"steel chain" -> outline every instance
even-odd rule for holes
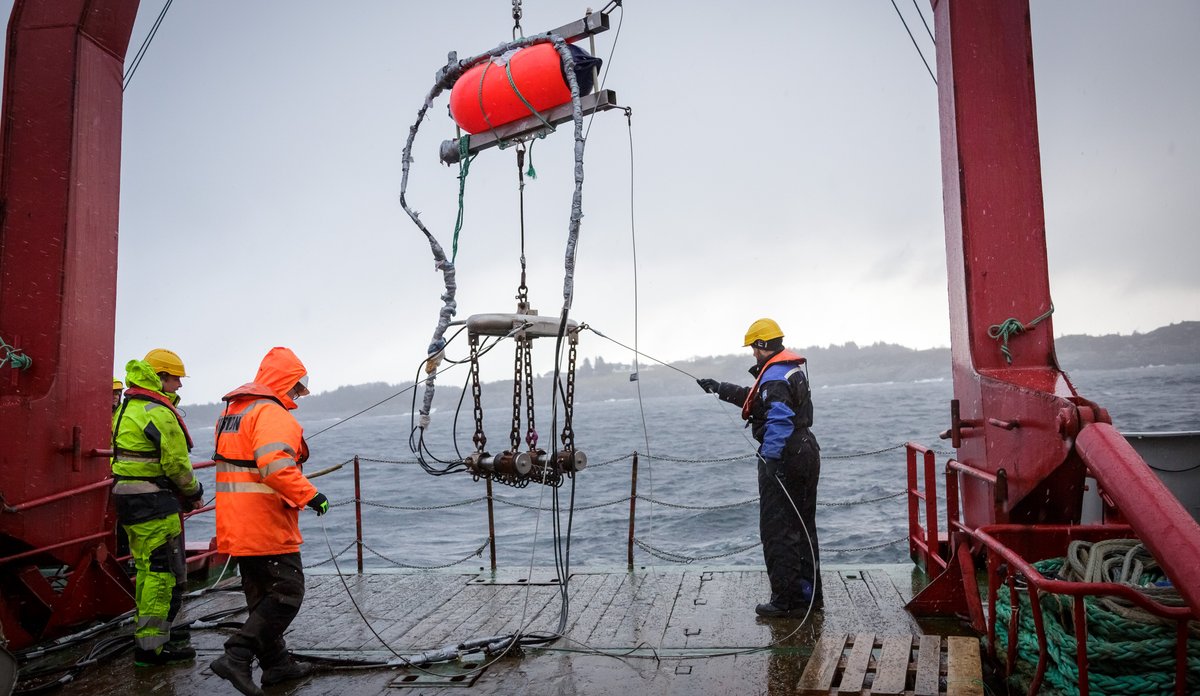
[[[489,543],[486,539],[475,551],[460,559],[449,563],[439,565],[427,566],[422,566],[402,563],[388,557],[371,548],[367,544],[363,543],[363,548],[379,558],[398,567],[420,570],[434,570],[448,568],[465,562],[471,558],[481,556],[483,550],[487,548]]]
[[[322,561],[315,563],[303,565],[303,569],[308,569],[313,568],[332,562],[335,558],[339,558],[357,543],[355,539],[349,543],[346,547],[332,556]]]
[[[575,386],[575,378],[577,351],[577,334],[573,333],[570,338],[570,345],[568,355],[568,366],[566,392],[564,400],[564,426],[561,437],[564,450],[574,451],[574,435],[572,423],[573,415],[573,405]]]
[[[424,511],[444,509],[469,505],[485,501],[487,496],[482,496],[474,498],[440,505],[418,506],[406,506],[389,504],[366,500],[358,501],[363,505],[373,507],[397,510],[414,511]],[[329,504],[331,508],[343,506],[355,502],[353,498]]]
[[[478,453],[485,452],[486,436],[483,431],[483,416],[481,400],[481,388],[479,376],[478,343],[478,337],[472,333],[469,337],[470,351],[470,363],[473,400],[474,404],[473,408],[475,423],[475,432],[472,439]]]
[[[688,564],[698,561],[707,561],[736,555],[755,548],[761,546],[761,541],[726,553],[703,556],[689,556],[671,551],[655,548],[635,536],[634,542],[640,548],[656,557],[669,562]],[[907,537],[900,538],[878,544],[852,548],[836,548],[820,547],[821,552],[834,553],[849,553],[880,549],[906,541]]]
[[[486,500],[486,495],[456,502],[426,506],[408,506],[383,503],[364,499],[359,501],[363,505],[380,508],[410,511],[426,511],[453,508],[482,502]],[[730,509],[755,504],[760,500],[756,497],[737,502],[711,506],[691,505],[668,502],[648,496],[638,496],[639,499],[655,504],[671,508],[697,511]],[[870,499],[829,502],[817,502],[816,506],[831,507],[847,507],[874,503],[896,498],[905,495],[906,491]],[[589,510],[628,502],[632,496],[625,496],[616,500],[574,507],[578,511]],[[552,508],[542,508],[493,496],[496,502],[515,507],[550,512]],[[330,507],[341,507],[355,502],[353,498],[330,503]],[[526,487],[505,481],[500,477],[495,477],[495,481],[521,488]]]
[[[817,502],[817,506],[830,507],[846,507],[864,504],[868,504],[896,498],[906,495],[908,491],[902,491],[895,493],[882,496],[875,498],[849,501],[827,502]]]
[[[850,548],[841,548],[843,549],[820,547],[821,552],[840,553],[849,553],[870,550],[874,550],[897,544],[905,541],[909,538],[907,536],[878,544],[860,547]]]
[[[844,455],[822,455],[822,459],[848,459],[875,455],[891,451],[905,447],[906,443],[902,443],[881,449],[869,452],[855,453]]]
[[[512,404],[512,421],[510,435],[510,449],[514,454],[518,451],[520,443],[520,419],[522,388],[523,358],[526,348],[525,341],[519,336],[515,341],[514,362],[514,374]]]
[[[749,505],[758,502],[759,498],[753,498],[739,502],[715,506],[694,506],[682,504],[670,503],[652,498],[648,496],[639,496],[640,499],[648,501],[652,503],[672,508],[692,510],[714,510],[729,509]]]
[[[673,457],[662,455],[640,454],[641,458],[681,463],[713,463],[757,459],[757,454],[747,454],[729,456],[720,458],[698,459],[690,459]]]
[[[532,361],[531,357],[532,349],[532,338],[525,338],[526,346],[524,352],[524,371],[527,429],[525,442],[531,452],[536,450],[539,437],[536,430],[533,375]],[[514,444],[513,452],[517,451],[517,444]]]
[[[554,508],[544,508],[532,505],[517,502],[497,497],[493,497],[494,501],[503,504],[535,511],[548,512],[553,512]],[[599,508],[628,502],[632,496],[626,496],[619,499],[606,502],[583,506],[575,506],[574,510],[578,511],[595,509]]]
[[[665,561],[687,564],[699,561],[707,561],[736,555],[761,546],[761,541],[752,544],[726,553],[693,557],[664,550],[653,547],[634,536],[634,543],[647,552]]]

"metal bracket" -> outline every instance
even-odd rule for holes
[[[545,135],[551,131],[542,120],[554,126],[573,120],[574,115],[572,103],[568,102],[540,113],[541,117],[531,116],[499,126],[489,131],[469,136],[467,151],[469,155],[515,140],[522,140]],[[580,104],[583,115],[589,115],[595,112],[621,108],[617,103],[615,90],[606,89],[580,97]],[[445,164],[454,164],[460,161],[459,143],[456,139],[442,141],[438,158]]]

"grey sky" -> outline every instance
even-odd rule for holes
[[[209,401],[252,377],[259,358],[273,345],[290,345],[306,363],[317,392],[356,382],[409,380],[425,353],[443,291],[426,242],[398,205],[401,153],[406,133],[448,50],[471,56],[510,38],[510,0],[435,2],[276,0],[175,2],[125,96],[116,364],[158,345],[177,350],[189,366],[184,401]],[[778,319],[793,345],[887,341],[923,348],[948,343],[936,89],[888,0],[832,2],[680,2],[629,0],[607,83],[633,111],[640,348],[658,359],[737,352],[747,323],[762,315]],[[1032,18],[1055,333],[1127,333],[1200,317],[1198,222],[1200,214],[1200,2],[1033,1]],[[574,317],[628,344],[635,339],[629,145],[624,116],[611,112],[596,116],[588,144]],[[459,315],[512,310],[519,254],[513,151],[490,150],[472,165],[458,259]],[[558,314],[571,187],[569,127],[532,148],[538,178],[526,187],[526,231],[532,301],[543,314]],[[457,171],[437,164],[436,145],[454,133],[441,100],[421,130],[408,198],[448,250],[456,211]],[[585,4],[525,0],[525,33],[543,31],[581,16]],[[580,354],[628,362],[629,353],[589,333]],[[129,52],[133,55],[163,4],[144,0]],[[931,63],[933,49],[910,1],[899,3]],[[607,59],[616,31],[597,36],[597,52]],[[498,357],[498,377],[512,360]]]

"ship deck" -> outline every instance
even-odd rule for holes
[[[824,567],[825,605],[805,619],[763,620],[754,614],[754,604],[769,595],[765,570],[753,567],[679,567],[573,571],[568,588],[569,605],[564,636],[553,643],[490,660],[477,653],[459,661],[428,666],[319,671],[306,679],[266,689],[267,694],[445,694],[447,688],[468,688],[478,694],[597,694],[628,690],[659,694],[762,694],[831,693],[830,680],[861,672],[862,689],[834,693],[984,693],[978,670],[978,648],[973,648],[974,673],[965,682],[945,650],[950,638],[938,641],[920,636],[964,634],[956,622],[918,622],[902,608],[913,592],[913,566]],[[319,656],[379,661],[485,637],[511,633],[552,633],[558,628],[563,599],[552,568],[533,572],[455,573],[450,572],[339,574],[308,572],[305,604],[285,637],[292,651]],[[131,652],[81,673],[64,693],[211,695],[235,691],[208,668],[231,630],[213,627],[192,634],[199,656],[191,666],[133,669]],[[188,599],[181,619],[194,619],[245,605],[235,578],[232,587]],[[890,669],[891,690],[883,690],[884,672]],[[226,620],[242,621],[244,612]]]

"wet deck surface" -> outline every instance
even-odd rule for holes
[[[568,588],[569,606],[564,637],[544,649],[526,649],[522,655],[505,657],[466,677],[463,662],[429,669],[432,674],[409,668],[320,672],[304,680],[266,689],[267,694],[389,694],[393,696],[460,693],[462,686],[477,694],[589,694],[628,691],[661,694],[792,694],[819,638],[841,634],[916,635],[927,633],[902,607],[911,596],[911,566],[824,569],[825,606],[805,620],[760,620],[753,607],[769,595],[765,571],[748,568],[703,569],[694,567],[612,572],[573,572]],[[491,575],[435,573],[346,575],[308,574],[305,605],[285,638],[296,652],[378,661],[482,637],[516,632],[555,632],[563,602],[558,585],[537,582],[555,577],[549,569],[526,578],[510,573]],[[231,686],[213,674],[208,666],[220,653],[229,629],[196,630],[192,639],[200,655],[192,666],[134,670],[130,653],[87,671],[60,693],[190,695],[235,693]],[[240,591],[210,592],[185,604],[184,620],[244,605]],[[229,620],[244,620],[245,613],[232,615]]]

